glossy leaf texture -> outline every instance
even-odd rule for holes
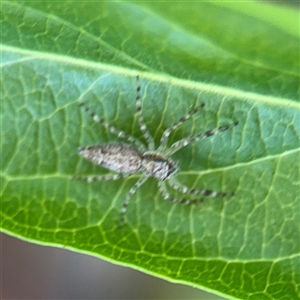
[[[299,259],[299,131],[300,127],[299,100],[299,50],[298,13],[284,8],[249,2],[194,2],[190,3],[165,1],[147,2],[52,2],[3,1],[1,5],[2,47],[1,106],[2,133],[1,182],[1,230],[32,242],[58,246],[94,255],[174,281],[188,284],[226,296],[244,299],[295,299],[299,297],[300,268]],[[108,172],[79,157],[76,150],[80,146],[121,140],[109,133],[80,109],[78,103],[83,102],[110,123],[145,142],[139,129],[135,109],[136,74],[141,76],[143,115],[157,145],[164,130],[194,106],[205,102],[205,107],[171,135],[169,143],[196,133],[237,121],[239,125],[231,130],[188,146],[172,156],[180,163],[179,181],[190,187],[235,192],[235,196],[227,199],[205,199],[201,205],[187,206],[165,202],[159,192],[154,179],[149,179],[132,198],[127,211],[125,227],[117,228],[119,215],[125,196],[141,174],[117,181],[91,183],[72,181],[73,174],[100,175]],[[169,190],[173,195],[180,196],[177,192]]]

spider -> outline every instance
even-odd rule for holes
[[[179,164],[170,158],[173,154],[189,144],[225,131],[236,126],[238,122],[221,126],[202,133],[198,133],[182,139],[174,143],[168,148],[167,144],[170,134],[197,112],[204,107],[204,102],[192,109],[171,126],[164,131],[161,137],[159,146],[156,150],[154,140],[147,128],[142,114],[141,93],[141,88],[139,76],[136,76],[136,108],[139,126],[142,133],[147,143],[147,147],[139,140],[123,131],[116,128],[90,110],[91,109],[82,103],[80,105],[92,118],[97,123],[99,123],[112,133],[127,141],[127,143],[115,142],[78,148],[78,154],[92,162],[116,173],[99,176],[88,176],[74,175],[74,179],[83,180],[89,182],[116,180],[131,176],[132,174],[141,173],[141,177],[130,189],[125,198],[120,214],[119,223],[119,227],[123,225],[125,215],[130,199],[140,186],[150,177],[157,179],[159,190],[165,200],[185,204],[195,204],[200,199],[177,198],[170,195],[167,188],[167,184],[175,190],[185,195],[213,197],[228,197],[233,195],[233,193],[216,192],[208,189],[191,189],[178,182],[175,177],[179,170]]]

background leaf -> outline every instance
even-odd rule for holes
[[[80,2],[30,2],[10,1],[2,3],[2,115],[1,226],[3,231],[35,242],[60,246],[106,258],[178,282],[186,283],[243,299],[299,297],[299,172],[297,163],[299,159],[299,41],[296,12],[253,3],[200,2],[187,4],[176,2],[98,3]],[[142,139],[135,115],[135,75],[141,75],[144,117],[157,144],[163,131],[192,107],[204,101],[206,107],[172,135],[170,143],[194,133],[238,120],[240,124],[232,130],[187,147],[173,156],[180,162],[181,170],[178,176],[183,183],[194,188],[207,188],[219,191],[236,191],[236,196],[228,200],[206,199],[201,207],[176,205],[165,202],[158,192],[155,180],[148,180],[132,199],[126,215],[126,226],[118,231],[116,227],[124,197],[139,175],[127,180],[93,184],[71,181],[73,174],[103,174],[107,172],[78,157],[76,147],[118,140],[91,120],[78,107],[79,102],[85,102],[96,112],[117,127]]]

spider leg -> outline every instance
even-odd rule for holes
[[[136,79],[137,86],[136,91],[136,107],[138,119],[138,124],[139,122],[140,129],[148,144],[148,150],[154,150],[155,146],[154,141],[152,137],[149,132],[144,120],[142,113],[141,97],[140,93],[141,87],[139,77],[137,74]]]
[[[166,148],[168,140],[169,135],[180,126],[187,120],[200,110],[200,109],[204,107],[204,103],[203,103],[189,111],[188,113],[183,116],[176,122],[168,128],[166,129],[162,135],[160,142],[160,147],[159,145],[158,151],[164,151]]]
[[[118,129],[107,122],[102,118],[90,110],[91,109],[84,104],[82,103],[81,102],[80,106],[83,110],[89,114],[93,120],[95,122],[100,124],[110,132],[115,135],[126,140],[130,143],[134,144],[139,150],[143,152],[145,151],[145,147],[139,140],[134,137],[130,135],[129,135],[123,131]]]
[[[107,181],[112,180],[117,180],[119,179],[128,177],[132,175],[133,174],[116,173],[118,174],[111,174],[96,176],[88,176],[74,175],[72,179],[75,180],[79,180],[89,182]]]
[[[158,184],[159,191],[160,191],[162,195],[165,200],[174,203],[178,203],[187,205],[189,204],[193,204],[200,203],[204,200],[202,199],[194,199],[180,198],[172,197],[167,190],[166,183],[163,181],[159,181]]]
[[[165,152],[167,152],[167,156],[170,156],[181,149],[182,148],[190,144],[209,137],[214,135],[220,132],[223,132],[238,125],[238,124],[237,120],[235,123],[223,125],[219,127],[209,130],[203,133],[199,133],[186,138],[180,140],[172,144],[170,148]]]
[[[130,200],[133,195],[137,190],[148,178],[147,176],[143,176],[145,177],[141,177],[132,187],[127,194],[125,199],[121,210],[119,222],[118,227],[120,227],[123,225],[124,221],[125,214]]]
[[[179,182],[174,178],[170,178],[168,181],[169,185],[175,190],[180,192],[184,194],[193,195],[201,195],[207,197],[217,198],[230,197],[234,195],[234,193],[232,193],[216,192],[211,190],[205,189],[190,189]]]

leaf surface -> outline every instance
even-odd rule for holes
[[[1,227],[3,231],[30,241],[64,247],[102,257],[177,282],[185,283],[228,296],[244,299],[295,299],[299,297],[299,143],[299,34],[297,28],[298,15],[293,11],[255,3],[199,2],[187,5],[179,2],[79,2],[32,2],[11,1],[2,3],[2,75],[1,82],[2,96]],[[235,193],[234,197],[227,199],[207,199],[199,206],[187,206],[165,202],[154,179],[149,179],[132,198],[126,214],[126,226],[117,230],[120,211],[127,193],[141,175],[137,173],[130,178],[117,181],[90,183],[70,180],[74,174],[100,175],[108,172],[79,157],[75,149],[82,146],[120,140],[92,121],[78,106],[83,101],[96,113],[115,126],[145,142],[139,129],[135,109],[136,85],[135,78],[138,73],[141,77],[143,114],[148,127],[157,145],[164,130],[193,107],[204,102],[205,107],[171,135],[169,144],[190,135],[236,121],[240,124],[231,130],[188,146],[172,156],[180,165],[179,180],[187,186]],[[178,193],[170,190],[171,194],[179,197]]]

